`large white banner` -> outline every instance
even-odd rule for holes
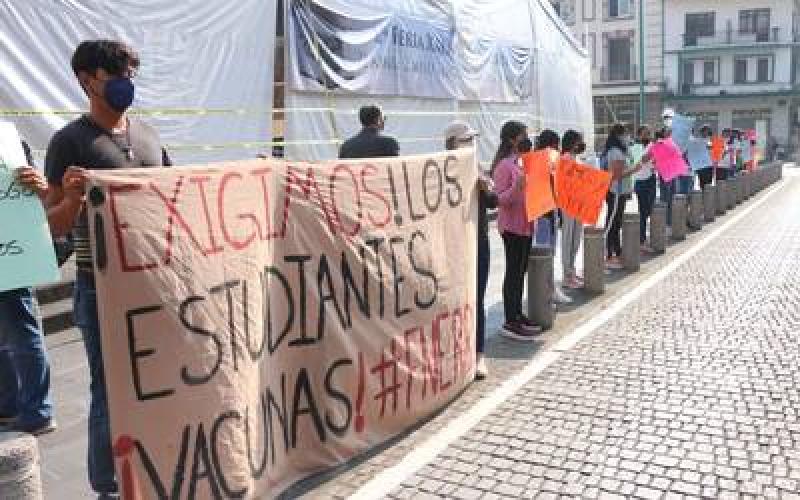
[[[108,38],[127,41],[140,53],[141,65],[136,80],[136,97],[132,111],[156,128],[175,161],[180,164],[249,158],[270,149],[265,143],[271,139],[276,0],[239,0],[232,2],[217,0],[77,0],[63,1],[41,0],[0,0],[0,119],[13,121],[22,135],[35,150],[43,151],[54,132],[88,108],[88,101],[70,66],[70,59],[79,42],[89,39]]]
[[[373,95],[421,97],[504,102],[518,102],[530,96],[530,81],[533,68],[533,48],[528,44],[520,44],[501,37],[478,36],[466,38],[463,31],[457,34],[454,12],[428,18],[412,16],[394,5],[349,5],[346,9],[335,1],[316,0],[306,1],[289,0],[287,9],[288,79],[292,90],[320,92],[342,92]],[[467,61],[458,54],[470,54],[473,60]],[[528,8],[524,6],[524,14],[528,16]]]

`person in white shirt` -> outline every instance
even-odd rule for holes
[[[657,176],[655,172],[653,163],[649,161],[642,164],[642,168],[635,175],[635,191],[639,207],[640,221],[640,240],[641,248],[643,253],[653,253],[652,248],[646,244],[647,238],[647,224],[655,204],[657,188]],[[638,163],[646,154],[652,141],[652,134],[649,126],[643,125],[638,128],[636,141],[631,150],[631,154],[634,163]]]
[[[693,172],[697,174],[701,189],[705,189],[705,186],[711,183],[713,172],[713,164],[710,151],[711,143],[710,144],[711,130],[709,126],[703,126],[695,137],[693,134],[688,142],[686,155],[690,166]]]

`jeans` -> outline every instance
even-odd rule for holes
[[[477,290],[478,294],[477,301],[477,327],[476,350],[478,354],[484,353],[486,317],[484,301],[485,294],[488,283],[490,263],[490,243],[487,235],[481,234],[478,238],[477,267]]]
[[[688,195],[692,189],[694,185],[694,175],[682,175],[677,178],[677,193],[679,194]]]
[[[0,292],[0,416],[9,417],[16,417],[16,426],[25,430],[38,428],[52,419],[53,411],[50,393],[50,367],[39,317],[38,305],[30,287]]]
[[[582,237],[583,225],[580,221],[562,213],[562,231],[561,246],[562,250],[561,254],[563,273],[565,279],[576,274],[576,270],[575,266],[577,254],[579,250]]]
[[[698,178],[701,189],[704,191],[707,186],[712,183],[713,178],[713,174],[714,168],[712,167],[707,167],[698,170],[697,173]]]
[[[667,225],[671,227],[672,217],[672,203],[675,192],[675,186],[676,182],[674,179],[670,182],[666,182],[662,179],[659,179],[660,200],[667,206],[666,219]]]
[[[619,195],[609,192],[607,195],[606,202],[608,206],[606,221],[607,239],[607,255],[609,258],[614,257],[621,257],[622,253],[621,234],[622,222],[626,204],[631,195],[624,194]]]
[[[503,300],[505,319],[506,323],[518,322],[522,316],[522,300],[524,283],[531,246],[531,237],[522,236],[508,232],[502,233],[506,262],[506,266],[503,285]]]
[[[635,184],[635,191],[637,198],[640,216],[640,243],[645,244],[647,237],[647,223],[652,213],[656,197],[657,185],[657,178],[653,174],[650,178],[643,180],[637,180]]]
[[[88,423],[88,472],[90,484],[96,493],[111,493],[117,491],[111,443],[110,425],[101,346],[101,338],[97,310],[96,291],[90,274],[79,271],[76,280],[74,300],[75,324],[81,329],[90,373],[90,405]]]

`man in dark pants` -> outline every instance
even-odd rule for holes
[[[0,292],[0,424],[6,426],[2,429],[39,435],[54,431],[56,427],[51,399],[50,368],[41,325],[38,305],[32,288],[21,288]],[[19,169],[17,183],[35,192],[42,193],[46,190],[46,184],[36,186],[44,181],[31,167]],[[22,145],[28,165],[34,165],[30,149],[24,141]]]
[[[58,237],[71,233],[74,240],[77,271],[74,302],[75,322],[82,332],[90,371],[90,392],[88,470],[91,487],[102,497],[116,494],[118,488],[115,477],[101,346],[92,256],[83,192],[87,177],[86,169],[104,169],[157,167],[170,163],[153,128],[126,113],[134,98],[133,79],[139,66],[138,54],[124,43],[108,40],[94,40],[81,43],[74,53],[71,63],[74,74],[89,99],[90,112],[68,124],[54,135],[47,150],[46,171],[50,187],[47,199],[48,217],[53,234]]]
[[[339,159],[355,159],[385,157],[395,157],[399,155],[399,145],[395,139],[382,134],[385,124],[385,118],[381,110],[377,106],[372,105],[362,107],[359,112],[359,118],[363,129],[356,135],[343,143],[339,152]]]

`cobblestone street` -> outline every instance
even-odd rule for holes
[[[380,496],[398,499],[443,498],[646,498],[800,498],[800,373],[797,360],[800,356],[800,294],[798,290],[800,250],[800,179],[791,174],[774,194],[747,203],[758,205],[736,220],[736,211],[692,238],[688,244],[702,247],[571,349],[555,342],[576,325],[563,325],[532,348],[495,337],[490,344],[495,371],[486,388],[476,384],[444,414],[399,443],[348,470],[326,478],[328,482],[307,493],[306,498],[346,497],[355,492],[363,499],[382,491],[381,480],[402,475],[402,484]],[[437,441],[466,409],[491,395],[498,385],[520,370],[526,356],[557,359],[427,463],[409,464],[406,455]],[[651,275],[682,255],[674,252],[644,272]],[[617,298],[639,286],[628,277],[615,292]],[[708,242],[700,241],[721,224],[728,225]],[[612,299],[593,311],[598,314],[617,299]]]
[[[568,351],[487,418],[388,496],[392,498],[554,498],[563,494],[588,498],[624,496],[650,499],[692,497],[723,498],[800,498],[800,374],[798,370],[800,319],[800,204],[800,183],[795,180],[723,234],[587,338]]]

